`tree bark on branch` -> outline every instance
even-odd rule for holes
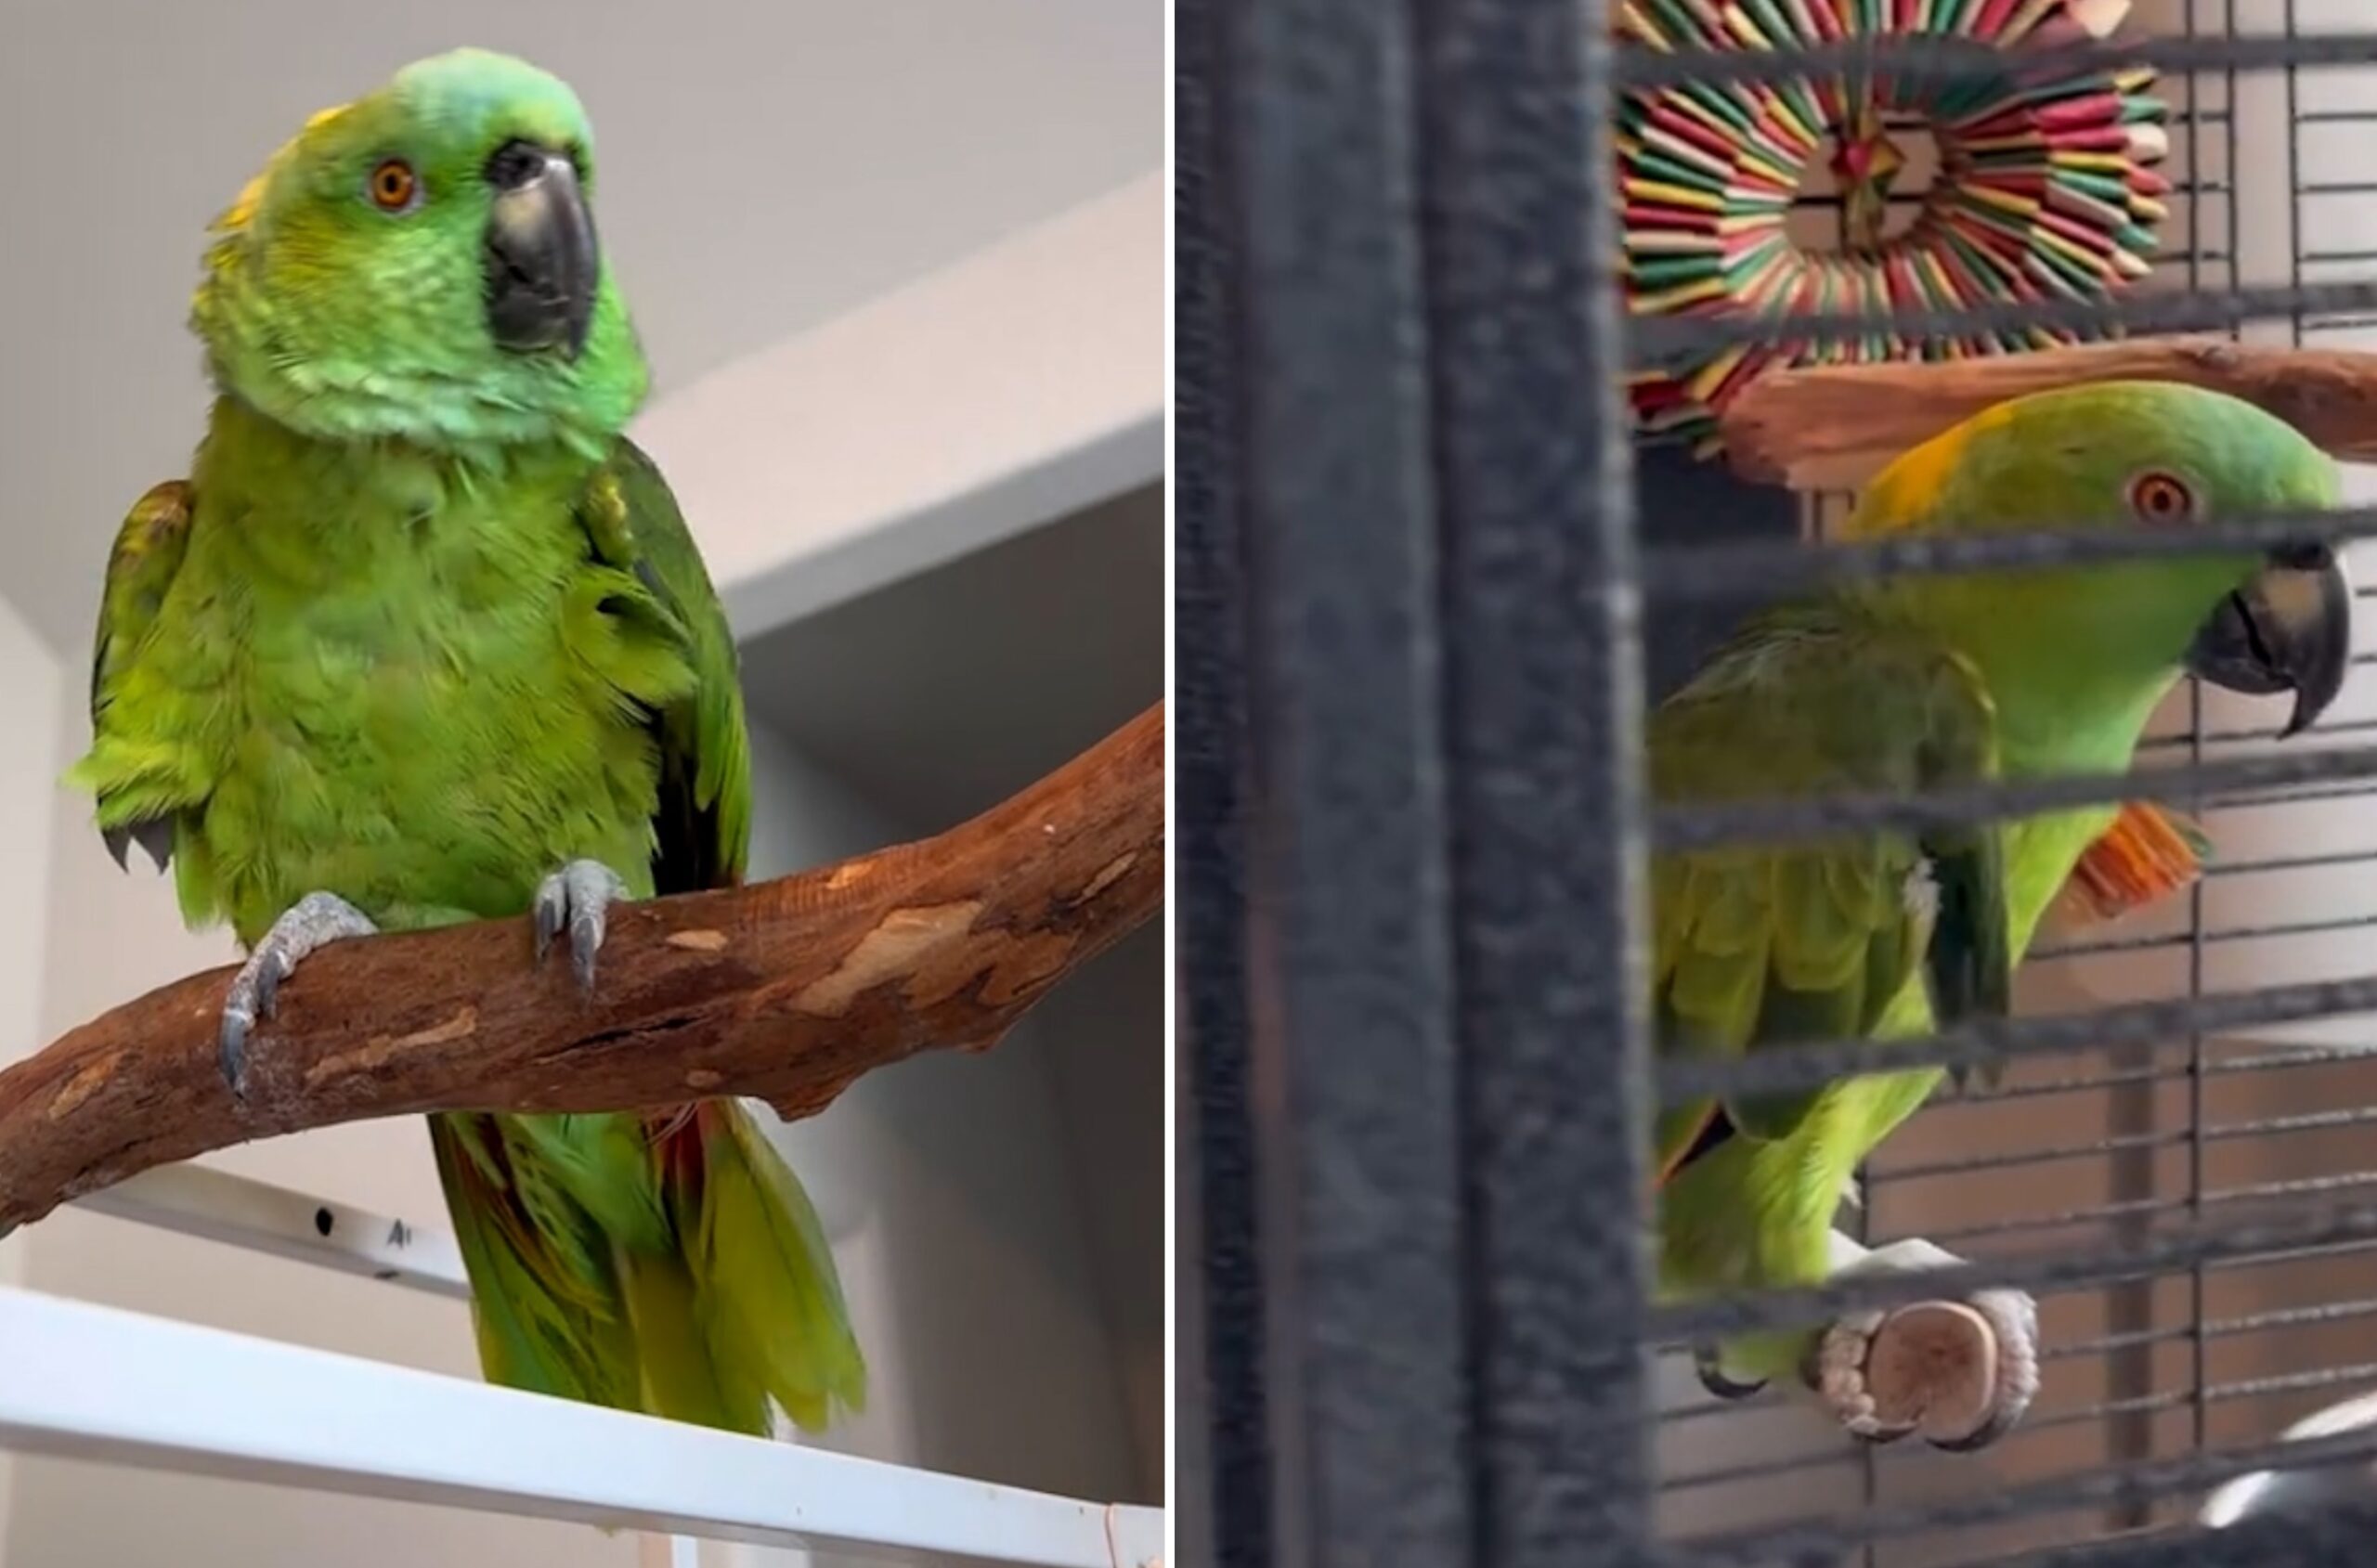
[[[1997,403],[2045,390],[2117,380],[2177,382],[2235,395],[2283,419],[2340,460],[2377,460],[2377,353],[2235,343],[2225,339],[2163,337],[1955,361],[1829,367],[1778,371],[1757,380],[1730,403],[1721,421],[1729,465],[1740,476],[1809,491],[1858,489],[1897,456]]]
[[[1159,704],[1059,771],[985,814],[934,837],[765,883],[613,907],[594,996],[578,991],[564,952],[536,966],[526,917],[336,943],[309,958],[284,989],[279,1014],[252,1037],[246,1099],[233,1097],[217,1069],[216,1025],[233,967],[188,978],[114,1009],[0,1073],[0,1234],[140,1171],[252,1139],[396,1114],[469,1109],[539,1112],[642,1109],[723,1095],[760,1098],[789,1118],[819,1111],[863,1072],[932,1047],[986,1050],[1062,978],[1146,921],[1162,903],[1164,881],[1163,713]]]

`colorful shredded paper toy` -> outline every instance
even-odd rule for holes
[[[1633,315],[1769,316],[1965,309],[1988,304],[2101,299],[2148,274],[2171,184],[2150,167],[2168,150],[2164,104],[2150,95],[2154,74],[2145,68],[2052,70],[2033,52],[2052,42],[2100,33],[2127,6],[2100,0],[1623,0],[1618,29],[1626,40],[1664,52],[1812,47],[1857,37],[1923,35],[1956,38],[2008,50],[2007,71],[1988,81],[1892,81],[1884,75],[1692,83],[1631,92],[1623,103],[1618,136],[1628,301]],[[2089,333],[2037,328],[1924,340],[1879,331],[1850,342],[1776,338],[1716,349],[1696,362],[1641,369],[1629,381],[1641,427],[1716,452],[1718,413],[1751,378],[1781,366],[1968,357],[2072,343]],[[1899,140],[1918,126],[1939,146],[1939,174],[1903,233],[1886,234],[1886,219],[1908,160]],[[1837,247],[1814,248],[1789,231],[1811,164],[1827,162],[1841,203]]]

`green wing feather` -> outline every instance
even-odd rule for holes
[[[649,457],[622,438],[615,457],[592,480],[579,507],[598,560],[632,575],[650,595],[650,609],[669,623],[697,679],[691,694],[652,718],[661,762],[660,792],[654,817],[656,892],[665,894],[736,884],[745,873],[750,814],[749,754],[734,641],[712,583],[673,497]]]
[[[1920,963],[1930,978],[1942,1019],[2006,1008],[2010,981],[2001,835],[1993,827],[1960,827],[1914,836],[1877,831],[1786,846],[1722,846],[1659,856],[1654,867],[1656,1002],[1660,1051],[1735,1056],[1775,1043],[1855,1037],[1870,1031]],[[1909,631],[1862,622],[1839,604],[1769,616],[1734,640],[1652,718],[1650,743],[1653,792],[1663,804],[1845,792],[1892,792],[1985,780],[1997,771],[1994,710],[1969,665]],[[1670,1173],[1717,1124],[1757,1139],[1789,1136],[1821,1096],[1822,1090],[1670,1108],[1654,1134],[1659,1171]],[[1910,891],[1927,871],[1937,889],[1936,914]]]
[[[702,1106],[696,1125],[704,1163],[701,1182],[674,1186],[692,1273],[701,1287],[697,1301],[703,1332],[726,1398],[753,1403],[772,1395],[799,1427],[813,1432],[825,1429],[838,1405],[857,1411],[865,1404],[865,1367],[849,1320],[832,1255],[817,1213],[799,1182],[748,1115],[731,1101]]]
[[[135,737],[110,735],[106,719],[123,677],[144,642],[180,569],[188,543],[195,499],[187,481],[167,481],[149,489],[133,507],[119,530],[107,566],[91,668],[90,710],[95,737],[102,737],[117,755],[106,758],[113,766],[93,770],[94,779],[106,778],[97,807],[103,839],[120,866],[125,863],[130,847],[136,842],[163,870],[174,849],[175,813],[189,802],[171,753],[162,749],[144,757]]]

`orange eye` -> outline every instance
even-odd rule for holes
[[[392,159],[382,162],[372,172],[368,182],[368,189],[372,201],[383,211],[396,212],[406,210],[412,205],[419,191],[418,180],[413,168],[402,160]]]
[[[2129,504],[2140,518],[2151,523],[2170,523],[2187,520],[2195,513],[2196,502],[2192,490],[2184,481],[2167,473],[2150,472],[2134,477],[2129,486]]]

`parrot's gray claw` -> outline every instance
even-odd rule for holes
[[[1877,1310],[1842,1314],[1819,1338],[1808,1371],[1809,1383],[1831,1409],[1845,1432],[1853,1438],[1877,1445],[1895,1442],[1915,1430],[1913,1422],[1890,1419],[1882,1412],[1867,1378],[1867,1366],[1887,1315]]]
[[[1712,1396],[1722,1401],[1734,1402],[1753,1397],[1764,1390],[1767,1385],[1764,1380],[1745,1383],[1729,1377],[1723,1369],[1720,1354],[1713,1346],[1695,1347],[1693,1354],[1695,1373],[1704,1389]]]
[[[617,873],[598,861],[575,859],[540,884],[534,905],[536,957],[541,965],[558,936],[565,929],[569,933],[574,974],[581,990],[591,994],[595,982],[597,957],[605,938],[608,905],[630,896],[627,885]]]
[[[275,1016],[279,988],[302,960],[329,942],[375,934],[378,927],[366,915],[335,894],[318,891],[307,895],[283,914],[253,949],[228,989],[218,1030],[218,1060],[223,1076],[235,1097],[245,1098],[246,1045],[256,1022]]]
[[[1988,1097],[1999,1092],[2003,1087],[2006,1070],[2004,1062],[2000,1060],[1978,1066],[1966,1063],[1952,1064],[1946,1070],[1952,1098],[1961,1100]]]

